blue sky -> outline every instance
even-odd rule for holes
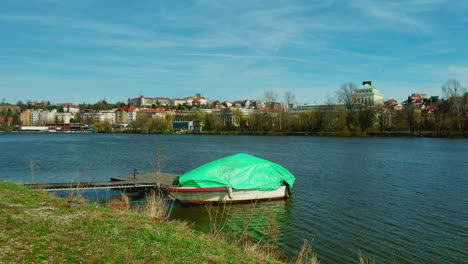
[[[293,91],[299,103],[322,103],[335,96],[335,92],[342,83],[352,82],[360,85],[363,80],[372,80],[374,85],[381,90],[386,99],[404,100],[408,94],[417,92],[441,96],[441,85],[451,78],[457,78],[466,87],[468,80],[468,1],[433,0],[377,1],[365,0],[321,1],[255,1],[251,0],[221,1],[207,0],[195,1],[39,0],[35,1],[2,0],[0,7],[0,97],[14,103],[19,100],[49,100],[55,103],[68,102],[94,102],[103,98],[111,102],[122,101],[130,97],[147,96],[181,97],[201,93],[210,99],[228,100],[245,99],[261,99],[266,90],[276,91],[281,99],[285,91]]]

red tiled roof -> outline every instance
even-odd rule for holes
[[[429,110],[434,110],[438,109],[438,105],[434,104],[430,105],[426,107],[425,106],[425,110],[431,111]]]
[[[145,109],[138,111],[141,113],[161,113],[165,112],[164,108],[158,108],[156,109]]]
[[[79,106],[78,105],[70,104],[63,104],[62,106],[65,108],[78,108],[79,110]]]
[[[118,108],[118,111],[136,111],[138,108],[135,106],[125,106]]]
[[[156,99],[161,100],[170,100],[170,98],[163,97],[159,97]]]
[[[8,117],[2,116],[0,116],[0,122],[2,122],[6,120],[8,122],[12,122],[13,121],[13,117],[7,116]]]

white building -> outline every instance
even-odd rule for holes
[[[110,123],[111,124],[115,124],[116,122],[116,115],[115,113],[116,109],[112,109],[110,110],[103,110],[98,112],[98,118],[100,122],[106,121]]]
[[[42,124],[46,124],[55,123],[55,118],[57,111],[58,110],[55,109],[51,110],[43,110],[40,114],[40,121]]]
[[[56,115],[55,115],[58,122],[59,123],[65,124],[69,124],[72,117],[72,114],[70,113],[56,113]]]
[[[146,107],[152,107],[150,106],[155,105],[158,103],[158,99],[153,97],[149,97],[139,96],[141,97],[134,98],[130,100],[130,104],[133,106]]]
[[[41,114],[42,110],[35,110],[27,109],[29,110],[25,110],[29,113],[29,118],[31,126],[32,125],[38,125],[40,123],[41,119]]]
[[[165,97],[159,97],[158,96],[157,101],[159,104],[159,105],[163,106],[167,106],[170,105],[170,101],[171,101],[169,98]]]
[[[177,98],[173,99],[173,105],[176,106],[182,105],[186,103],[186,102],[185,98]]]
[[[356,88],[355,97],[357,103],[360,104],[368,106],[383,105],[384,101],[384,99],[382,93],[376,87],[372,86],[372,82],[370,81],[364,81],[362,87],[357,89]]]
[[[62,105],[63,107],[63,111],[67,113],[73,113],[73,114],[81,112],[80,111],[80,109],[78,105],[68,104],[64,104]]]

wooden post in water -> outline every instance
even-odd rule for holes
[[[139,174],[140,174],[140,170],[136,168],[135,167],[133,175],[134,187],[136,187],[136,175]]]

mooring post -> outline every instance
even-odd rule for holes
[[[140,174],[140,170],[136,168],[134,168],[133,178],[134,182],[134,187],[136,187],[136,175],[139,174]]]

